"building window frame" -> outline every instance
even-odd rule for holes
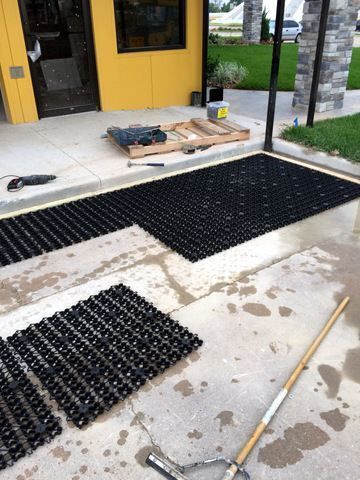
[[[187,4],[187,0],[179,0],[180,13],[179,18],[179,36],[182,41],[180,44],[157,46],[128,47],[125,48],[120,46],[119,38],[121,35],[121,24],[116,22],[116,8],[115,6],[116,0],[113,1],[114,8],[115,21],[116,35],[116,41],[117,53],[121,54],[143,52],[161,51],[178,50],[185,50],[187,47]],[[120,2],[122,0],[117,0]]]

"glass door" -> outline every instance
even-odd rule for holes
[[[89,0],[19,0],[22,17],[24,33],[38,109],[39,118],[98,109],[98,98],[95,66],[91,30]]]

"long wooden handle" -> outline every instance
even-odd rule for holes
[[[254,447],[276,412],[286,397],[305,366],[308,362],[334,324],[349,302],[350,298],[346,296],[338,306],[327,323],[317,337],[313,342],[292,373],[258,425],[250,438],[246,444],[239,453],[236,459],[237,465],[242,465],[245,460]],[[238,469],[235,465],[231,465],[225,473],[223,480],[232,480],[238,471]]]

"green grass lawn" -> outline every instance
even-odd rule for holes
[[[310,147],[327,152],[338,152],[340,156],[352,160],[356,162],[360,162],[360,142],[359,138],[360,126],[360,113],[354,115],[324,120],[315,123],[313,128],[308,128],[303,126],[286,128],[281,134],[281,138]]]
[[[214,57],[219,56],[222,61],[236,61],[247,67],[249,74],[245,80],[238,87],[242,89],[261,90],[268,90],[272,57],[272,45],[239,45],[234,46],[209,46],[209,54]],[[297,44],[284,43],[282,46],[278,90],[286,91],[290,91],[294,90],[295,75],[296,71],[298,46]],[[348,83],[348,89],[360,89],[360,48],[354,48]]]

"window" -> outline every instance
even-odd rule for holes
[[[114,0],[118,52],[134,51],[185,48],[185,0]]]
[[[289,23],[289,27],[292,28],[298,28],[298,26],[299,26],[297,22],[291,20],[287,23]]]

